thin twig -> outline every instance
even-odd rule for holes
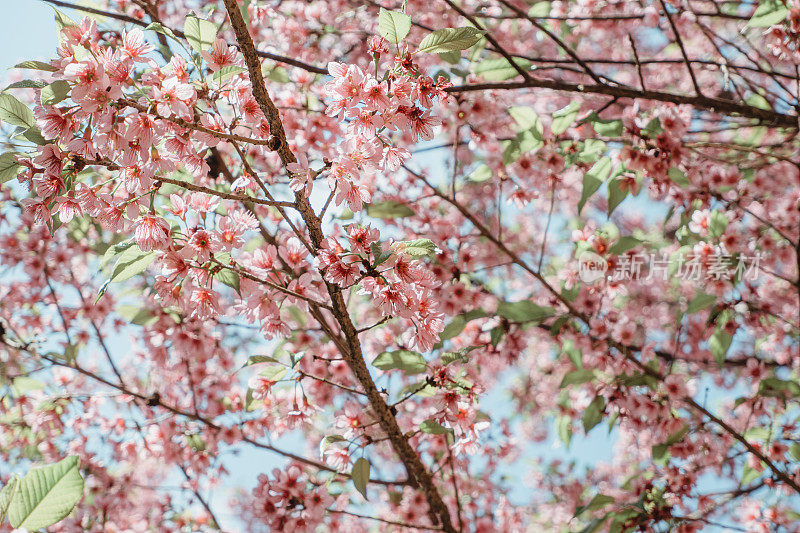
[[[87,6],[79,5],[73,3],[60,0],[40,0],[46,3],[57,6],[102,16],[121,21],[126,22],[142,27],[147,27],[148,23],[139,19],[124,14],[107,11]],[[327,74],[328,72],[326,68],[321,67],[309,64],[290,57],[263,51],[257,51],[257,54],[262,57],[319,74]],[[185,38],[184,32],[176,28],[167,28],[180,38]]]
[[[668,8],[664,0],[660,0],[664,13],[670,25],[675,36],[676,41],[679,47],[687,68],[696,93],[699,97],[703,95],[701,90],[690,62],[682,39],[673,20]]]

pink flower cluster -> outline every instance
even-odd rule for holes
[[[284,469],[274,469],[271,478],[264,474],[258,475],[258,483],[253,492],[255,508],[251,510],[253,515],[269,526],[274,531],[282,531],[313,532],[322,522],[327,509],[334,503],[334,499],[323,486],[310,484],[299,465],[293,464]]]
[[[377,229],[353,224],[347,227],[348,251],[336,239],[328,238],[323,244],[323,248],[315,260],[315,266],[323,273],[326,280],[345,288],[360,282],[362,287],[360,294],[368,295],[384,317],[396,317],[405,319],[414,325],[414,332],[410,337],[410,346],[422,351],[428,351],[438,340],[438,335],[444,328],[444,315],[440,312],[434,296],[434,291],[440,284],[422,262],[415,259],[404,252],[404,243],[397,242],[385,252],[378,241],[379,233]]]
[[[412,77],[411,72],[391,71],[383,81],[363,72],[358,66],[332,62],[327,67],[333,79],[325,85],[325,91],[332,101],[325,112],[330,116],[347,121],[344,140],[337,148],[339,154],[333,159],[329,180],[330,189],[336,191],[336,202],[338,206],[344,202],[355,212],[360,211],[364,202],[371,200],[370,186],[378,169],[390,172],[398,170],[410,154],[406,149],[393,146],[389,136],[395,133],[410,133],[412,143],[418,139],[429,140],[433,138],[435,127],[441,124],[441,120],[431,115],[430,111],[435,97],[446,98],[444,90],[449,84],[442,79],[436,82],[425,76]]]

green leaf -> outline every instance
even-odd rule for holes
[[[652,446],[652,455],[655,460],[661,460],[665,458],[669,447],[680,442],[689,431],[689,425],[684,425],[681,429],[669,436],[668,438],[664,443]]]
[[[425,381],[420,381],[415,383],[411,383],[401,389],[398,395],[401,398],[411,394],[414,396],[422,398],[430,398],[436,396],[438,392],[438,389],[430,385]]]
[[[743,434],[744,438],[748,440],[766,441],[770,439],[772,433],[770,428],[758,426],[754,426],[746,430]]]
[[[532,6],[528,12],[529,17],[538,18],[545,17],[549,15],[551,8],[551,2],[547,1],[543,1],[537,3]]]
[[[214,274],[213,278],[234,289],[238,294],[240,291],[240,278],[239,274],[229,268],[223,267]],[[215,255],[217,260],[224,264],[230,260],[230,254],[224,253]]]
[[[223,67],[219,70],[214,73],[211,77],[213,82],[220,83],[240,73],[248,71],[246,69],[240,66],[232,65],[228,65]]]
[[[607,514],[606,516],[594,519],[590,522],[582,529],[577,533],[595,533],[601,530],[601,529],[605,524],[608,520],[609,516]],[[617,533],[615,530],[613,533]]]
[[[199,434],[194,433],[192,434],[186,435],[186,439],[187,443],[192,450],[196,452],[202,452],[207,448],[205,443]]]
[[[450,64],[456,65],[460,63],[461,57],[461,51],[450,51],[437,54],[441,59],[446,62]],[[449,78],[449,75],[443,71],[439,71],[441,75]],[[438,77],[438,75],[434,75],[434,79]]]
[[[681,170],[675,167],[671,167],[668,171],[668,177],[677,185],[681,187],[686,187],[689,185],[689,181],[685,173]]]
[[[688,433],[690,429],[688,425],[684,425],[681,429],[671,435],[670,436],[665,443],[670,446],[676,444],[682,440]]]
[[[112,245],[107,248],[100,260],[99,269],[104,269],[111,261],[114,257],[119,255],[129,248],[135,245],[135,241],[131,239]]]
[[[32,60],[28,60],[17,64],[14,68],[25,69],[37,70],[41,70],[50,72],[54,72],[58,71],[58,68],[47,63],[39,61]]]
[[[757,8],[747,24],[747,26],[754,27],[766,27],[771,26],[783,21],[786,17],[789,11],[788,7],[780,0],[759,0]]]
[[[387,370],[398,369],[407,374],[416,374],[425,372],[427,365],[426,361],[419,353],[408,350],[398,350],[393,352],[384,352],[378,355],[372,362],[372,366],[382,370]]]
[[[131,323],[137,325],[151,325],[157,321],[157,317],[154,315],[147,309],[134,305],[120,305],[117,310],[120,315]]]
[[[595,371],[593,370],[582,369],[567,373],[561,381],[560,388],[563,388],[567,386],[586,383],[595,378]]]
[[[562,354],[566,354],[570,360],[575,366],[576,368],[581,369],[583,368],[582,357],[582,351],[574,345],[574,341],[568,338],[563,344],[561,352]],[[560,317],[567,319],[570,317],[567,315]]]
[[[543,146],[543,133],[541,129],[534,128],[530,130],[521,132],[517,134],[516,140],[519,144],[520,155],[539,148]]]
[[[522,154],[520,143],[517,139],[512,139],[508,140],[502,141],[502,145],[504,148],[502,159],[503,164],[508,165],[518,160],[518,159]]]
[[[758,127],[747,128],[743,128],[738,131],[735,138],[737,143],[739,143],[749,147],[755,147],[759,145],[768,131],[767,126],[756,126]],[[758,95],[752,95],[757,96],[766,103],[766,109],[771,109],[768,102]],[[748,169],[744,172],[752,171],[752,169]],[[756,107],[764,107],[761,105],[756,105]]]
[[[44,528],[56,523],[68,515],[83,495],[84,480],[79,473],[78,456],[70,456],[55,464],[32,469],[22,478],[9,506],[8,517],[12,527],[33,530]]]
[[[24,394],[30,391],[41,390],[45,389],[45,384],[38,380],[25,376],[21,376],[12,379],[12,388],[16,394]]]
[[[16,162],[15,154],[11,152],[8,152],[0,155],[0,183],[4,183],[16,177],[22,166]]]
[[[41,103],[45,105],[54,105],[64,100],[69,96],[71,89],[69,83],[63,80],[58,80],[42,88],[40,95]]]
[[[138,246],[131,246],[121,253],[115,264],[114,268],[110,277],[110,282],[120,282],[131,278],[145,271],[148,266],[154,261],[156,256],[155,252],[144,252],[140,250]]]
[[[369,480],[370,470],[370,465],[369,461],[362,457],[357,460],[353,466],[351,476],[354,486],[362,495],[367,500],[367,484]]]
[[[48,83],[38,80],[34,80],[26,79],[11,84],[3,90],[25,88],[40,88],[45,87]]]
[[[609,254],[616,255],[620,255],[634,248],[643,242],[639,239],[631,236],[623,236],[613,245],[609,249]]]
[[[764,396],[781,398],[786,396],[793,397],[800,396],[800,385],[795,381],[783,380],[776,378],[765,378],[759,384],[758,394]]]
[[[285,68],[276,65],[269,69],[266,75],[269,80],[279,83],[285,83],[289,82],[289,78],[288,73]]]
[[[245,412],[251,412],[259,408],[263,403],[262,401],[254,398],[253,393],[253,388],[248,388],[246,393],[245,402]]]
[[[21,102],[11,95],[6,93],[0,95],[0,119],[13,125],[29,128],[35,126],[35,121],[34,116],[31,110]]]
[[[60,356],[63,360],[69,363],[73,363],[77,358],[79,350],[79,346],[75,344],[68,344],[65,346],[64,353]]]
[[[336,434],[338,435],[330,435],[326,436],[321,440],[320,445],[320,456],[324,455],[323,454],[332,443],[341,442],[346,440],[343,436]]]
[[[406,204],[401,202],[389,200],[387,201],[370,204],[367,207],[367,215],[375,218],[390,219],[403,218],[414,215],[416,213]]]
[[[482,37],[485,32],[472,27],[462,27],[458,28],[444,28],[433,32],[427,35],[419,44],[418,51],[424,53],[439,53],[457,50],[464,50],[476,44]]]
[[[482,77],[487,81],[503,81],[517,77],[519,73],[507,59],[503,58],[489,59],[480,62],[475,68],[475,74]],[[522,69],[527,71],[531,66],[531,62],[521,58],[514,58],[514,63]]]
[[[152,22],[144,28],[145,31],[150,30],[154,31],[161,34],[165,35],[177,41],[179,40],[176,34],[169,28],[164,26],[158,22]]]
[[[499,302],[496,313],[501,316],[509,320],[516,322],[537,322],[554,315],[554,308],[548,307],[540,306],[531,301],[525,301],[516,302]]]
[[[184,34],[191,47],[197,52],[203,51],[209,48],[211,44],[215,41],[217,34],[217,27],[213,22],[199,18],[193,15],[186,16],[184,27]]]
[[[500,342],[505,334],[504,329],[500,326],[495,326],[490,332],[490,341],[493,346],[497,347]]]
[[[376,267],[380,265],[389,259],[392,255],[392,251],[384,251],[382,246],[380,242],[373,242],[370,246],[371,251],[374,257],[374,266]]]
[[[414,239],[416,240],[404,241],[400,241],[394,244],[397,250],[413,257],[423,257],[433,255],[436,250],[436,245],[429,239]]]
[[[276,363],[280,364],[279,360],[273,357],[264,355],[254,355],[249,357],[247,363],[246,361],[245,366],[248,366],[261,363]]]
[[[602,185],[602,181],[593,176],[587,172],[583,178],[583,183],[582,194],[578,206],[579,215],[588,200]]]
[[[729,221],[726,215],[721,211],[715,210],[710,214],[708,230],[711,238],[719,238],[725,231],[728,225]]]
[[[607,149],[607,145],[604,141],[597,139],[587,139],[582,144],[582,148],[578,155],[578,161],[584,163],[596,163]]]
[[[747,485],[754,480],[761,476],[761,472],[751,467],[747,464],[743,464],[742,475],[740,483],[743,486]]]
[[[391,11],[381,8],[378,19],[378,26],[380,35],[388,41],[395,44],[400,43],[409,33],[411,26],[411,20],[409,16],[401,12]]]
[[[666,459],[667,451],[669,447],[665,444],[660,444],[652,446],[651,450],[651,454],[654,461],[662,461]]]
[[[66,27],[77,26],[76,22],[62,12],[54,8],[54,18],[57,25],[59,31]]]
[[[482,309],[477,309],[455,316],[452,320],[439,335],[441,341],[450,339],[461,333],[468,322],[475,319],[485,317],[486,313]]]
[[[283,379],[287,373],[287,369],[284,365],[276,364],[274,365],[269,365],[259,371],[258,376],[260,376],[271,382],[277,382]]]
[[[600,135],[610,137],[620,137],[623,131],[623,123],[620,119],[609,120],[600,119],[594,112],[592,115],[593,120],[591,122],[593,129]]]
[[[47,144],[48,142],[42,135],[39,129],[35,126],[28,129],[21,134],[14,138],[22,137],[28,141],[41,146]]]
[[[589,174],[597,179],[601,181],[605,181],[610,174],[612,167],[612,162],[610,158],[606,156],[602,158],[593,165],[586,173]]]
[[[445,366],[457,361],[464,361],[468,360],[468,353],[473,350],[478,348],[476,345],[472,347],[464,348],[455,352],[447,352],[443,353],[441,357],[442,363]]]
[[[603,397],[597,395],[587,407],[582,417],[582,422],[585,432],[587,433],[594,427],[601,422],[604,408],[605,408],[605,401]]]
[[[619,186],[623,183],[617,179],[612,179],[608,185],[608,215],[609,217],[628,195],[630,191],[626,187],[624,190]]]
[[[0,524],[4,523],[12,499],[18,488],[20,480],[19,476],[15,474],[10,478],[8,483],[0,491]]]
[[[789,452],[791,455],[796,461],[800,461],[800,443],[794,442],[789,448]],[[0,513],[2,510],[2,503],[0,503]],[[1,521],[3,519],[1,518],[0,518]]]
[[[652,118],[648,123],[641,131],[643,135],[650,138],[654,138],[664,131],[658,118]]]
[[[556,422],[556,431],[559,438],[568,448],[569,446],[573,431],[571,423],[571,418],[568,416],[560,416]]]
[[[510,115],[517,125],[517,132],[531,131],[538,140],[543,140],[543,126],[538,116],[532,108],[521,106],[515,106],[508,109]]]
[[[438,422],[432,419],[428,419],[421,423],[419,427],[422,432],[430,434],[446,434],[451,432],[451,430],[443,426]]]
[[[715,295],[708,294],[700,293],[692,299],[688,305],[686,313],[691,314],[705,309],[709,307],[715,303],[717,298]]]
[[[613,497],[601,494],[596,494],[592,499],[587,505],[576,508],[575,515],[576,517],[587,511],[589,511],[601,509],[614,502],[615,500]]]
[[[720,366],[724,363],[726,355],[730,347],[732,340],[732,335],[718,328],[714,333],[709,340],[709,346],[715,362]]]
[[[564,132],[571,126],[574,121],[581,106],[580,102],[574,101],[565,107],[553,113],[553,121],[551,125],[551,131],[556,135]]]
[[[582,195],[578,205],[578,210],[579,214],[590,197],[599,189],[602,184],[608,177],[611,171],[612,163],[609,157],[605,156],[598,161],[584,174]]]
[[[481,183],[486,181],[492,178],[493,174],[492,170],[489,166],[485,164],[480,164],[467,178],[468,180],[477,183]]]
[[[246,392],[244,404],[245,412],[250,412],[254,411],[260,407],[263,403],[263,402],[254,398],[254,391],[252,388],[248,387]]]
[[[460,334],[463,330],[467,323],[467,321],[463,315],[456,315],[453,319],[444,329],[439,335],[440,341],[448,340]]]

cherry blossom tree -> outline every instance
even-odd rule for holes
[[[54,6],[60,44],[49,59],[25,61],[9,72],[0,100],[2,127],[0,238],[0,529],[23,531],[413,531],[800,531],[800,139],[800,3],[795,0],[580,0],[98,0],[92,3],[44,0]],[[251,484],[231,469],[231,456],[250,456]],[[607,447],[608,457],[581,457],[577,442]],[[559,446],[558,454],[540,453],[543,443]]]

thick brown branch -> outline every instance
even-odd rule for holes
[[[431,474],[423,463],[419,455],[410,445],[389,408],[374,383],[364,360],[357,331],[350,317],[341,289],[336,285],[325,283],[332,302],[333,314],[345,335],[346,347],[342,354],[364,391],[383,431],[387,434],[392,446],[407,470],[410,482],[421,487],[426,497],[432,518],[441,524],[443,530],[452,533],[456,531],[452,524],[449,512],[434,482]],[[278,110],[269,96],[261,71],[261,66],[249,31],[235,0],[223,0],[249,72],[253,94],[268,120],[271,135],[279,141],[277,151],[284,166],[294,163],[296,159],[288,144]],[[319,248],[323,239],[320,220],[313,211],[306,197],[299,193],[296,196],[296,207],[303,217],[315,248]]]
[[[785,114],[723,99],[700,95],[690,96],[651,90],[642,90],[621,86],[613,86],[602,84],[587,85],[547,79],[534,78],[528,81],[476,83],[451,87],[444,90],[451,93],[459,93],[492,90],[515,90],[529,88],[540,88],[585,94],[602,94],[621,98],[642,99],[690,105],[698,109],[716,113],[737,115],[758,120],[768,125],[798,128],[798,116]]]

